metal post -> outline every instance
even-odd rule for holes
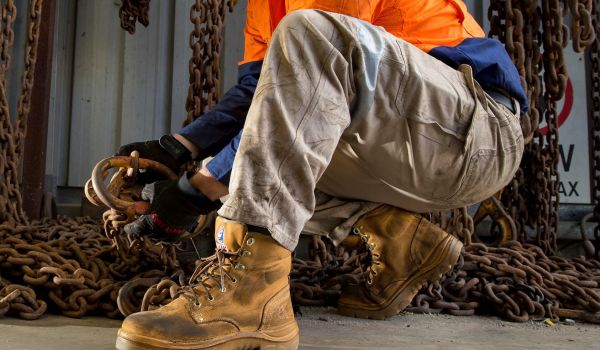
[[[37,59],[35,69],[31,108],[28,120],[28,131],[25,142],[23,169],[23,199],[25,211],[30,219],[39,219],[43,197],[46,159],[46,148],[48,129],[48,120],[51,85],[53,42],[56,0],[45,0],[42,9],[42,21],[40,27],[40,34]]]

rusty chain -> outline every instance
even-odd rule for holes
[[[189,38],[189,45],[193,52],[192,56],[189,62],[189,86],[186,104],[187,117],[184,123],[185,126],[199,117],[217,103],[220,97],[221,84],[221,72],[220,67],[223,42],[223,30],[227,12],[231,12],[237,0],[195,0],[190,11],[190,19],[194,26]]]
[[[144,294],[148,288],[162,280],[176,279],[182,273],[177,264],[167,261],[156,250],[152,252],[150,247],[144,247],[145,255],[141,256],[135,253],[116,249],[111,240],[104,236],[102,228],[95,219],[83,218],[70,218],[62,217],[55,220],[47,219],[25,226],[8,224],[0,225],[0,311],[0,315],[12,314],[29,319],[37,318],[45,312],[46,303],[66,316],[75,317],[96,314],[111,317],[118,317],[140,310]],[[25,299],[2,299],[12,293],[16,285],[24,291],[21,295]],[[37,296],[43,296],[43,302],[33,303]],[[29,309],[24,308],[15,304],[28,304]],[[149,301],[157,302],[155,297]]]
[[[295,305],[312,306],[334,305],[341,294],[343,288],[349,285],[357,284],[364,279],[363,267],[368,262],[368,254],[366,249],[349,251],[342,247],[335,247],[328,241],[313,235],[309,247],[309,259],[294,258],[290,281],[292,299]]]
[[[47,304],[42,300],[38,300],[35,292],[30,288],[14,284],[4,285],[0,282],[0,287],[3,287],[0,291],[0,315],[4,315],[12,311],[22,319],[31,320],[37,319],[47,311]]]
[[[531,227],[535,233],[534,239],[547,253],[557,254],[557,241],[559,195],[558,190],[559,179],[557,167],[559,158],[558,135],[558,124],[556,107],[557,101],[563,97],[568,77],[563,51],[570,36],[575,50],[581,51],[595,39],[595,31],[591,24],[591,13],[592,1],[586,0],[567,1],[565,5],[559,0],[545,0],[540,2],[532,0],[493,0],[490,5],[488,13],[491,25],[490,36],[494,36],[505,43],[508,52],[516,65],[529,98],[529,114],[522,117],[523,132],[527,140],[534,136],[534,140],[527,145],[521,166],[514,179],[505,190],[503,200],[515,222],[517,229],[517,238],[522,242],[530,240],[526,235],[526,228]],[[573,18],[570,33],[563,20],[568,11]],[[547,130],[543,135],[538,129],[541,116],[543,116]]]
[[[150,0],[122,0],[122,2],[119,11],[120,22],[122,29],[126,30],[130,34],[134,34],[136,29],[136,23],[138,22],[146,27],[149,25],[149,18]]]
[[[542,88],[539,76],[542,69],[541,40],[540,24],[541,18],[536,1],[492,1],[488,10],[491,27],[489,35],[497,38],[506,44],[507,51],[514,61],[529,100],[529,113],[521,118],[521,125],[525,139],[530,140],[539,126],[540,120],[540,99]],[[522,243],[525,239],[525,227],[536,225],[532,222],[537,215],[529,215],[530,212],[535,214],[535,209],[528,210],[527,202],[531,205],[537,200],[537,193],[528,186],[524,186],[526,179],[531,178],[532,169],[531,165],[536,164],[530,160],[539,153],[531,150],[535,146],[531,143],[526,147],[521,167],[510,184],[504,189],[503,200],[515,223],[517,230],[516,236]]]
[[[538,212],[537,237],[537,243],[547,253],[557,254],[557,241],[559,196],[558,191],[559,178],[558,169],[559,158],[557,102],[564,97],[568,76],[563,51],[568,42],[568,30],[563,20],[562,3],[558,0],[548,0],[542,2],[542,17],[544,56],[544,83],[545,91],[544,95],[545,111],[544,115],[547,123],[547,131],[545,136],[540,133],[538,140],[539,144],[544,144],[540,139],[544,136],[546,147],[542,150],[543,166],[543,181],[537,180],[537,184],[546,184],[544,193],[543,200],[542,212]]]
[[[31,106],[31,98],[34,81],[35,66],[37,59],[37,52],[42,15],[42,8],[43,0],[30,0],[29,5],[29,16],[30,20],[28,24],[27,35],[27,42],[25,50],[25,65],[21,80],[21,90],[17,108],[15,140],[17,144],[16,156],[20,158],[23,153],[25,141],[25,137],[27,132],[27,121]]]
[[[571,29],[573,49],[577,52],[582,52],[594,42],[595,38],[595,32],[591,16],[593,4],[593,0],[567,0],[566,2],[568,9],[572,15]]]
[[[14,44],[14,33],[13,28],[16,15],[16,7],[13,0],[8,0],[2,10],[0,38],[0,61],[1,59],[0,72],[0,141],[2,145],[2,150],[0,154],[0,163],[4,165],[0,175],[3,181],[0,182],[0,223],[7,220],[18,221],[23,221],[22,213],[17,206],[21,202],[20,193],[14,191],[18,182],[18,167],[15,161],[16,157],[16,146],[14,138],[14,129],[9,110],[7,82],[6,79],[6,73],[10,66],[11,55],[10,52]]]
[[[472,244],[466,247],[459,264],[441,281],[424,288],[414,300],[412,306],[408,311],[437,313],[443,311],[456,315],[464,315],[478,313],[492,313],[497,314],[508,320],[519,322],[549,318],[556,321],[564,310],[583,310],[592,314],[600,312],[600,297],[598,285],[600,278],[600,263],[596,260],[587,260],[583,258],[568,260],[562,258],[546,256],[540,247],[532,245],[522,245],[515,241],[508,241],[500,244],[497,248],[489,247],[482,244]]]
[[[0,139],[2,146],[0,175],[2,179],[0,187],[0,218],[4,220],[11,220],[15,222],[26,223],[27,218],[23,210],[20,188],[20,161],[23,151],[27,120],[29,113],[38,43],[42,4],[42,0],[29,0],[29,17],[26,47],[25,52],[25,67],[22,74],[19,100],[17,108],[17,115],[12,119],[8,105],[8,88],[6,78],[6,73],[10,66],[11,50],[14,43],[13,27],[16,16],[16,7],[13,0],[8,0],[2,10],[1,30],[0,35],[2,39],[0,57],[2,62],[0,66],[0,105],[0,122],[1,126]]]

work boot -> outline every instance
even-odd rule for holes
[[[461,242],[421,216],[387,205],[382,205],[360,218],[353,229],[370,252],[371,260],[364,285],[346,287],[343,291],[338,304],[338,312],[344,315],[363,318],[383,319],[397,314],[406,308],[422,286],[428,282],[439,280],[458,260],[462,247]],[[352,241],[356,236],[347,240]]]
[[[119,331],[116,346],[120,350],[163,349],[276,349],[280,350],[297,349],[299,340],[299,330],[293,313],[289,287],[289,275],[291,268],[291,253],[268,235],[247,231],[246,225],[217,217],[215,239],[217,246],[215,255],[202,259],[192,277],[190,286],[185,288],[180,296],[169,304],[156,310],[133,314],[125,319]]]

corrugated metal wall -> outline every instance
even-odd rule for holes
[[[114,153],[119,145],[135,141],[151,140],[169,132],[178,130],[185,117],[184,107],[188,84],[188,61],[191,55],[188,38],[192,27],[188,17],[191,1],[151,1],[150,25],[147,29],[139,25],[135,35],[129,35],[120,28],[118,16],[119,1],[93,0],[62,0],[57,2],[57,15],[55,35],[55,49],[47,163],[48,189],[58,186],[82,186],[88,178],[94,165],[101,159]],[[231,44],[222,59],[226,68],[223,87],[227,88],[234,83],[237,75],[236,62],[241,59],[243,42],[240,35],[244,24],[245,4],[239,4],[227,31],[227,41]]]

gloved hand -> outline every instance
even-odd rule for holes
[[[169,135],[165,135],[161,140],[155,140],[143,142],[136,142],[121,146],[117,152],[117,156],[129,156],[134,151],[138,151],[141,158],[153,160],[158,162],[170,168],[174,173],[178,174],[182,165],[191,159],[189,151],[178,141]],[[179,152],[178,157],[175,157],[173,152]]]
[[[221,205],[220,201],[212,201],[191,185],[186,173],[178,180],[169,180],[157,182],[147,185],[142,192],[143,198],[151,201],[151,214],[142,216],[124,227],[125,233],[135,236],[146,236],[157,240],[175,242],[186,237],[186,233],[194,230],[199,216],[210,212],[216,209]]]

